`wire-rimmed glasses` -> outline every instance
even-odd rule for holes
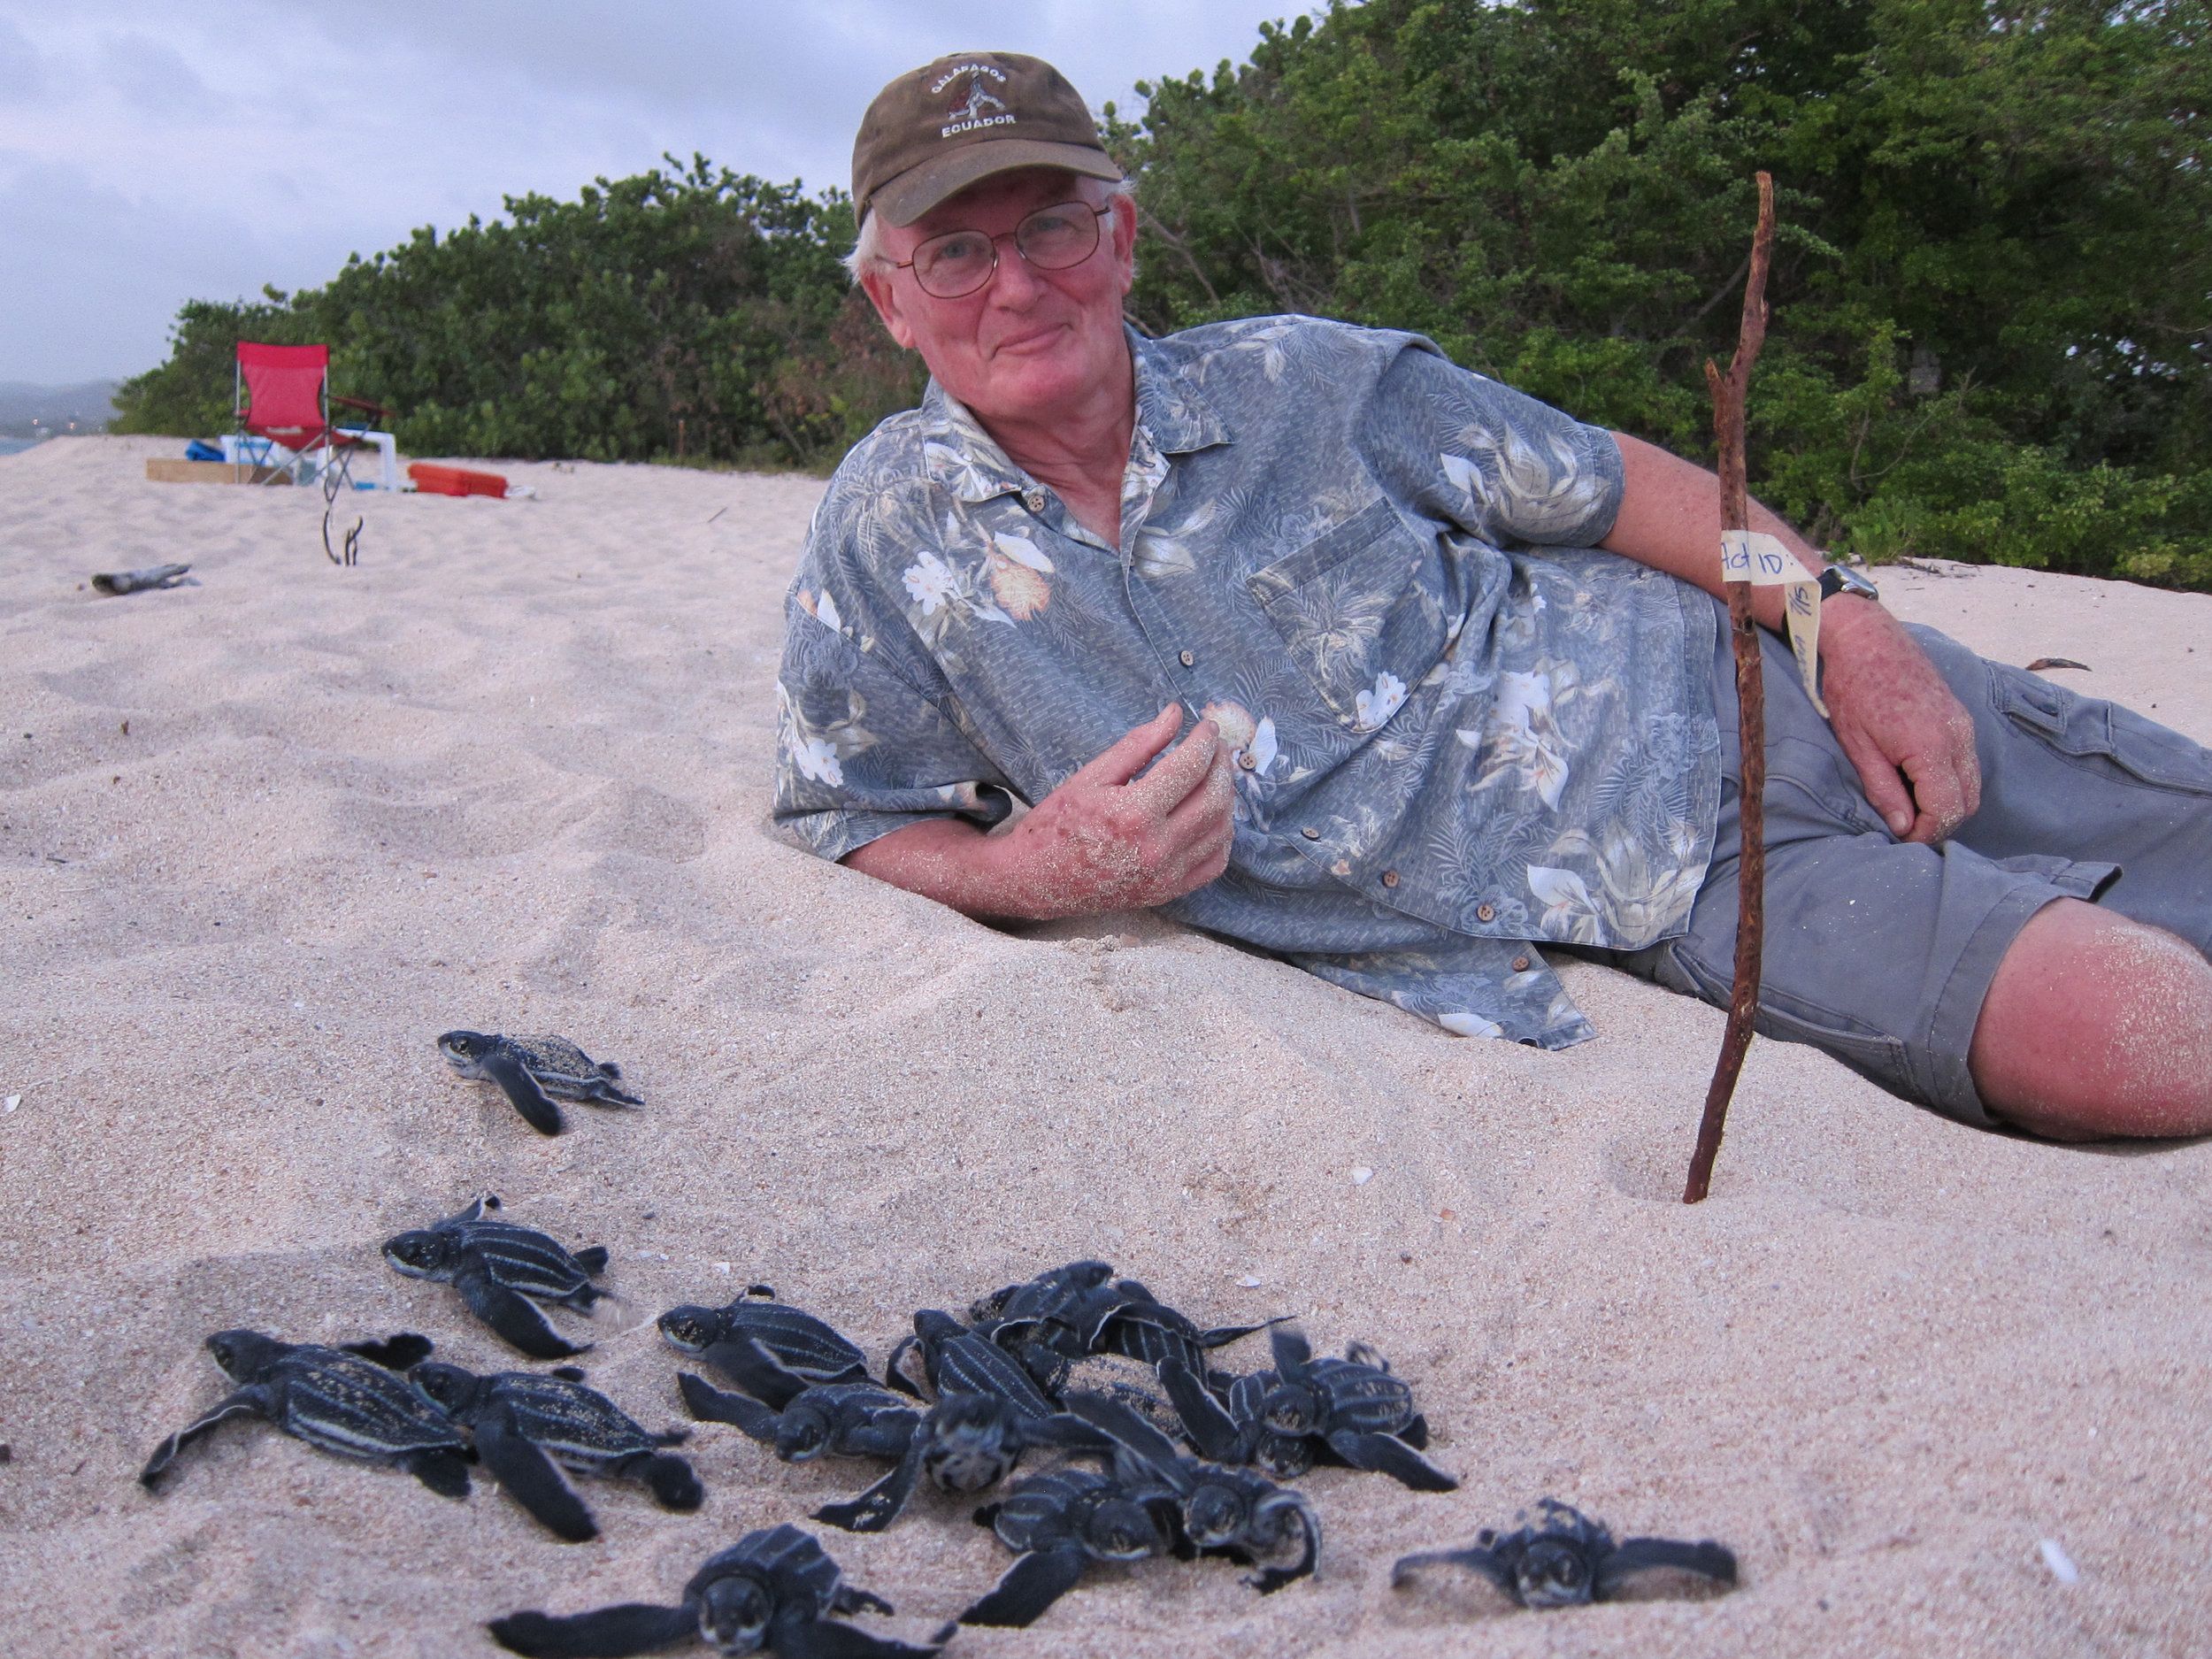
[[[917,247],[910,260],[895,263],[894,268],[911,268],[923,292],[944,300],[963,297],[985,287],[998,268],[998,242],[1010,239],[1018,255],[1033,268],[1053,272],[1071,268],[1086,261],[1100,244],[1100,220],[1112,211],[1110,207],[1093,207],[1080,202],[1069,202],[1039,209],[1022,219],[1012,232],[992,236],[975,230],[953,231],[927,239]]]

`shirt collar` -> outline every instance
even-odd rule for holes
[[[932,480],[972,505],[1031,488],[1033,480],[1003,450],[964,404],[932,378],[921,404],[924,464]],[[1152,342],[1125,327],[1133,361],[1138,429],[1162,455],[1185,454],[1232,442],[1228,429],[1202,390]]]

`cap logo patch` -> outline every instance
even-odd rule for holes
[[[947,138],[987,127],[1015,124],[1016,119],[1005,102],[992,93],[980,77],[987,75],[1004,84],[1007,78],[1002,71],[986,64],[962,65],[939,79],[931,88],[932,93],[941,93],[964,75],[973,76],[964,98],[948,109],[949,123],[941,127],[940,138]]]

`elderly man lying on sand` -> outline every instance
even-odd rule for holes
[[[1463,1032],[1561,1048],[1594,1035],[1539,948],[1596,958],[1724,1006],[1732,976],[1739,846],[1737,723],[1720,583],[1718,490],[1712,474],[1634,438],[1593,427],[1448,363],[1422,338],[1293,316],[1219,324],[1149,341],[1123,323],[1137,239],[1133,203],[1075,89],[1038,59],[987,51],[946,58],[891,82],[866,111],[855,147],[856,272],[889,331],[933,376],[921,408],[889,418],[844,459],[815,516],[787,613],[777,814],[821,855],[979,918],[1046,918],[1150,906]],[[2064,1137],[2201,1134],[2212,1115],[2212,753],[2120,707],[2084,698],[1892,618],[1869,584],[1833,568],[1822,578],[1822,718],[1779,641],[1768,637],[1767,940],[1760,1029],[1817,1045],[1888,1089],[1962,1118]],[[1818,572],[1825,562],[1781,520],[1755,506],[1752,520]],[[1779,627],[1777,590],[1759,588],[1762,622]],[[1017,796],[1033,810],[996,835]]]

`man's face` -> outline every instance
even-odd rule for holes
[[[911,269],[870,269],[863,283],[891,334],[902,345],[918,351],[936,380],[985,421],[1047,422],[1089,393],[1125,380],[1128,372],[1121,303],[1133,279],[1134,209],[1125,198],[1115,200],[1094,253],[1076,266],[1055,271],[1038,270],[1017,253],[1010,234],[1025,215],[1069,200],[1095,202],[1100,188],[1063,172],[1031,169],[994,176],[946,201],[909,227],[882,227],[882,246],[892,262],[906,261],[922,242],[948,232],[965,230],[999,236],[997,267],[982,288],[956,299],[941,299],[922,291]]]

